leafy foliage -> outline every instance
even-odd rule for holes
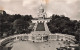
[[[16,31],[16,34],[22,33],[28,33],[29,31],[29,29],[28,28],[30,24],[29,23],[31,22],[32,16],[30,15],[22,15],[18,14],[12,15],[6,14],[6,12],[3,13],[5,14],[0,14],[0,37],[3,37],[3,35],[5,32],[7,36],[10,35],[11,35],[15,34]]]
[[[80,32],[78,31],[80,28],[80,21],[75,20],[71,20],[67,17],[63,16],[65,15],[58,16],[60,15],[53,15],[50,17],[52,17],[50,21],[50,22],[47,23],[50,31],[52,32],[50,33],[59,33],[72,35],[76,36],[76,39],[79,40],[79,36]],[[77,33],[77,37],[76,35]]]

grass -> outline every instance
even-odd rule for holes
[[[44,23],[38,23],[36,30],[37,31],[45,31]]]

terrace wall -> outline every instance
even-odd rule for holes
[[[15,41],[24,40],[26,41],[26,40],[29,40],[29,41],[36,41],[32,39],[33,35],[32,34],[20,34],[20,35],[14,35],[14,36],[11,36],[3,39],[4,39],[0,40],[0,46],[5,46],[7,44],[11,42],[15,42]],[[48,36],[48,40],[63,40],[66,41],[67,40],[73,42],[76,41],[74,36],[70,36],[70,35],[61,35],[61,34],[49,34],[49,35],[47,35]],[[43,40],[42,42],[44,42]],[[35,37],[36,38],[36,36]],[[44,37],[45,37],[45,36]],[[37,40],[36,40],[37,41]]]

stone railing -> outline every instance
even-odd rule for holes
[[[19,35],[14,35],[14,36],[11,36],[3,39],[4,39],[0,40],[0,46],[5,46],[7,44],[11,42],[19,41],[19,40],[26,41],[26,40],[29,40],[29,41],[35,41],[36,42],[36,41],[39,41],[37,40],[37,37],[36,37],[37,35],[35,35],[35,39],[33,39],[34,36],[32,34],[19,34]],[[42,37],[48,36],[48,39],[47,40],[62,40],[65,41],[68,40],[68,41],[74,42],[74,41],[77,41],[75,40],[75,37],[70,35],[65,35],[65,34],[49,34],[41,37]],[[44,40],[46,40],[45,38],[42,42],[44,42]],[[36,41],[35,40],[36,40]]]
[[[21,35],[16,35],[4,38],[5,39],[0,40],[0,46],[4,46],[9,43],[14,41],[23,40],[28,40],[28,34],[19,34]]]
[[[64,34],[59,34],[61,33],[57,34],[49,34],[49,40],[61,40],[66,41],[67,40],[72,42],[76,41],[75,36]]]

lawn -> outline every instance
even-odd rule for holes
[[[45,31],[44,23],[38,23],[36,30],[37,31]]]

